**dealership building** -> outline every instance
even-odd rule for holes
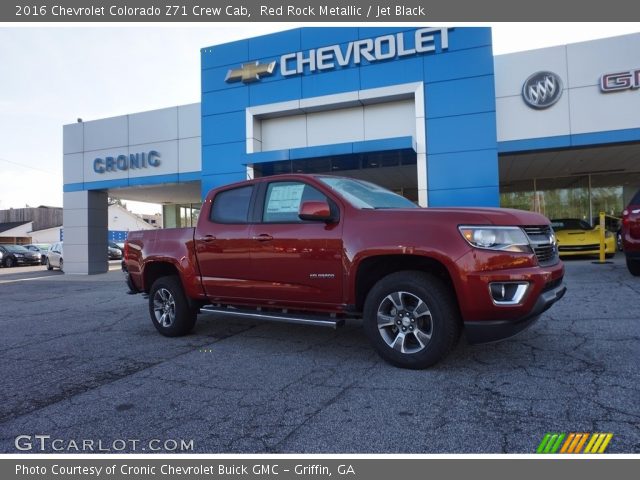
[[[640,185],[640,33],[498,56],[493,56],[491,28],[433,28],[404,26],[392,28],[301,28],[201,49],[201,103],[64,125],[64,212],[65,272],[86,274],[106,272],[107,206],[109,197],[162,204],[164,227],[195,225],[200,202],[210,189],[240,180],[283,173],[327,173],[364,179],[391,189],[424,206],[502,206],[538,211],[550,218],[579,218],[590,221],[601,211],[616,217]]]

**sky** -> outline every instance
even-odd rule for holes
[[[255,23],[226,26],[222,24],[197,24],[186,26],[163,25],[151,26],[30,26],[24,27],[0,26],[0,209],[43,205],[62,206],[62,126],[80,119],[90,120],[196,102],[200,102],[200,48],[301,26],[292,24]],[[492,25],[494,54],[502,54],[631,33],[640,32],[640,23],[498,23]],[[160,206],[127,202],[130,209],[139,213],[160,212]]]

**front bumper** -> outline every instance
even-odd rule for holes
[[[558,250],[560,257],[579,256],[598,255],[600,251],[600,246],[598,242],[597,244],[576,244],[572,245],[566,244],[559,244]],[[605,253],[608,254],[615,253],[617,249],[615,239],[612,237],[605,240]]]
[[[38,258],[24,258],[16,257],[16,264],[19,265],[39,265],[41,264],[41,260],[38,256]]]
[[[464,322],[466,336],[470,344],[475,344],[493,342],[512,337],[529,327],[537,320],[542,313],[548,309],[565,295],[567,289],[563,282],[541,293],[530,312],[524,316],[513,320],[479,321],[468,321]]]

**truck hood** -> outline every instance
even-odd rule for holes
[[[450,221],[454,218],[458,225],[485,225],[518,226],[550,225],[549,219],[540,214],[521,210],[501,208],[465,207],[448,207],[444,208],[391,209],[369,210],[374,214],[389,218],[389,216],[411,222],[421,219],[434,221]]]

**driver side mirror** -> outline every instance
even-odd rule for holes
[[[308,201],[302,203],[299,209],[299,213],[298,215],[301,220],[330,222],[334,220],[329,204],[325,201]]]

